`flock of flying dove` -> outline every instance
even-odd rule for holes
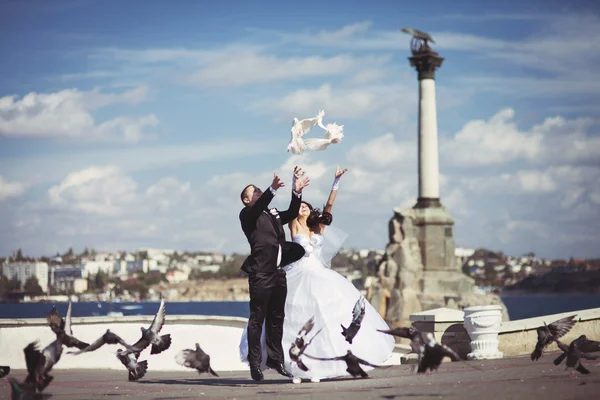
[[[136,381],[143,378],[148,368],[148,360],[138,361],[140,353],[150,346],[150,355],[158,354],[168,349],[171,344],[170,334],[159,335],[165,321],[165,302],[161,299],[159,308],[149,328],[141,327],[141,338],[131,346],[116,334],[108,330],[92,344],[82,342],[74,336],[71,324],[71,302],[63,319],[54,307],[47,317],[48,325],[56,335],[56,339],[42,350],[38,349],[38,341],[32,342],[23,349],[27,368],[27,375],[24,381],[20,382],[9,376],[13,399],[33,398],[44,390],[53,380],[53,376],[49,374],[61,358],[63,346],[80,349],[66,353],[76,355],[96,350],[106,344],[123,346],[124,350],[118,349],[116,355],[118,359],[128,371],[128,381]],[[559,339],[568,333],[576,323],[574,315],[537,328],[538,338],[535,349],[531,355],[531,361],[537,361],[544,355],[544,349],[555,341],[562,352],[553,362],[558,366],[566,359],[566,369],[572,368],[571,377],[577,371],[582,374],[590,374],[581,361],[582,359],[593,360],[600,357],[591,353],[600,352],[600,342],[587,339],[585,335],[580,336],[568,345],[562,343]],[[482,369],[461,359],[457,353],[447,346],[436,341],[432,333],[424,334],[413,327],[397,327],[389,330],[377,330],[385,334],[410,339],[412,349],[417,355],[417,364],[414,372],[430,374],[438,369],[444,358],[449,357],[453,361],[460,361],[477,370]],[[289,349],[290,359],[304,371],[310,370],[302,360],[302,357],[322,361],[341,360],[346,363],[348,373],[354,377],[368,378],[368,374],[361,368],[361,364],[376,368],[386,368],[392,365],[381,366],[373,364],[353,354],[349,349],[345,355],[331,358],[321,358],[305,352],[315,337],[321,332],[322,328],[307,341],[307,337],[314,328],[315,322],[313,315],[303,326]],[[175,359],[178,364],[197,370],[199,374],[205,372],[218,377],[217,373],[210,367],[210,357],[196,342],[195,349],[184,349],[176,354]],[[365,299],[362,295],[353,307],[351,323],[346,327],[341,324],[341,334],[350,345],[360,329],[365,313]],[[0,379],[10,373],[10,366],[0,366]]]
[[[341,142],[344,136],[343,131],[344,126],[335,123],[324,126],[322,120],[325,114],[325,110],[320,110],[316,117],[299,120],[294,117],[291,130],[291,138],[287,147],[287,151],[297,155],[303,153],[307,148],[314,151],[322,151],[327,149],[330,144],[337,144]],[[303,136],[311,130],[316,124],[325,131],[323,138],[308,138],[304,141]]]

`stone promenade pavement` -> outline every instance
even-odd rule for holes
[[[514,399],[600,399],[600,369],[593,360],[584,363],[592,373],[586,376],[577,374],[577,378],[571,378],[563,365],[556,367],[551,363],[557,353],[546,355],[537,364],[524,357],[474,362],[480,370],[476,370],[461,362],[442,364],[438,372],[429,376],[411,374],[412,365],[401,365],[369,372],[370,377],[366,379],[341,378],[314,383],[295,384],[272,371],[265,371],[265,381],[259,384],[252,381],[248,372],[230,372],[218,371],[219,378],[206,375],[199,376],[196,372],[166,372],[149,370],[146,376],[138,382],[128,382],[126,371],[110,370],[53,370],[54,380],[44,393],[52,395],[51,399],[154,399],[260,399],[267,398],[344,400],[355,399],[466,399],[489,400]],[[10,388],[7,379],[0,379],[0,399],[10,399]],[[21,381],[25,375],[24,370],[14,370],[9,374]]]

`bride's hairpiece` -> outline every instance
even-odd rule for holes
[[[314,208],[311,212],[307,219],[307,225],[310,230],[320,224],[329,225],[332,223],[332,214],[328,212],[322,211],[318,208]]]

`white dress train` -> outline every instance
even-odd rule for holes
[[[322,330],[307,348],[305,353],[322,358],[329,358],[346,355],[348,348],[357,356],[373,364],[380,364],[386,361],[392,354],[395,342],[393,337],[376,331],[390,328],[368,301],[365,301],[365,314],[360,329],[350,345],[341,334],[341,325],[348,327],[352,319],[352,311],[356,302],[362,295],[349,280],[327,267],[330,260],[321,253],[324,241],[322,234],[313,234],[311,239],[306,235],[296,235],[292,240],[305,247],[306,253],[302,259],[285,267],[288,291],[286,301],[282,343],[285,356],[285,365],[295,378],[309,379],[314,378],[320,379],[347,376],[345,361],[326,361],[314,360],[304,356],[302,360],[309,370],[303,371],[289,359],[289,349],[301,328],[311,317],[315,317],[314,329],[307,335],[309,341],[322,327]],[[240,359],[247,363],[248,346],[247,339],[247,329],[244,330],[240,343]],[[262,370],[266,369],[266,357],[265,333],[264,324],[261,338],[262,354]],[[333,257],[337,251],[325,248],[325,253]],[[374,368],[362,366],[367,371]],[[327,235],[328,226],[323,234]]]

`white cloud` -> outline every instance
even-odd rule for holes
[[[48,192],[50,204],[65,210],[80,211],[93,214],[116,216],[122,214],[125,205],[134,203],[137,186],[134,180],[127,176],[124,176],[117,166],[111,165],[102,167],[93,166],[79,171],[72,172],[58,185],[51,187]]]
[[[225,139],[217,141],[206,141],[181,144],[142,146],[131,148],[122,148],[102,150],[92,150],[65,155],[66,153],[15,157],[5,157],[0,160],[0,171],[4,171],[11,179],[24,180],[31,184],[53,183],[62,179],[72,171],[84,169],[91,165],[100,165],[111,164],[118,165],[126,174],[144,171],[159,171],[163,169],[189,164],[212,163],[224,160],[238,160],[259,155],[276,154],[279,149],[254,140]]]
[[[314,115],[319,109],[325,109],[327,122],[336,122],[341,125],[345,125],[341,118],[350,119],[356,119],[367,116],[373,123],[390,126],[404,121],[417,107],[417,95],[405,83],[389,85],[377,84],[354,87],[334,87],[329,83],[325,83],[314,89],[299,89],[280,98],[261,101],[249,106],[248,110],[263,114],[268,113],[274,113],[279,116],[289,118]]]
[[[416,158],[416,145],[415,141],[396,141],[395,136],[390,132],[379,137],[377,137],[361,145],[355,146],[347,152],[347,157],[351,164],[361,164],[365,166],[376,167],[381,168],[399,164],[405,162],[413,162]]]
[[[515,112],[511,107],[498,112],[487,121],[481,120],[474,120],[469,122],[451,139],[441,138],[440,143],[440,153],[443,158],[453,165],[471,166],[482,166],[506,164],[518,160],[525,160],[530,163],[585,162],[597,160],[600,153],[600,138],[586,134],[588,130],[593,124],[593,120],[586,118],[567,120],[559,116],[546,118],[542,123],[535,125],[529,130],[520,130],[514,121]]]
[[[468,122],[454,137],[451,141],[440,141],[440,151],[450,162],[460,165],[484,165],[505,163],[516,158],[523,158],[533,159],[540,155],[541,149],[542,135],[537,133],[530,134],[519,132],[515,124],[511,122],[515,114],[514,109],[503,109],[487,121],[477,120]]]
[[[4,200],[11,197],[19,197],[24,194],[27,187],[25,183],[14,181],[10,181],[6,180],[3,176],[0,176],[0,200]]]
[[[386,58],[357,58],[347,55],[340,55],[329,57],[316,56],[281,58],[252,51],[245,51],[240,53],[225,54],[202,68],[189,78],[192,83],[208,86],[237,86],[311,77],[339,75],[370,65],[378,65],[387,60]]]
[[[0,98],[0,135],[19,137],[68,137],[89,140],[124,139],[128,141],[139,141],[142,136],[145,127],[155,127],[158,123],[158,118],[153,114],[140,117],[120,117],[97,124],[89,111],[115,104],[136,104],[147,98],[149,91],[147,87],[143,86],[120,93],[102,93],[96,89],[87,92],[74,89],[68,89],[49,94],[32,92],[28,93],[19,100],[14,96],[7,96]]]

